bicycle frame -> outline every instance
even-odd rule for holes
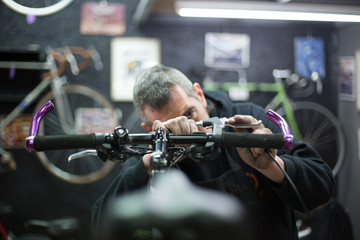
[[[75,66],[79,66],[78,70],[81,70],[86,67],[90,58],[92,58],[92,54],[94,54],[94,59],[96,66],[101,61],[97,55],[97,50],[93,47],[90,48],[91,55],[89,52],[86,56],[81,56],[84,58],[84,62],[78,64],[69,47],[66,47],[66,59],[50,49],[46,61],[41,63],[25,62],[19,62],[15,63],[11,62],[0,62],[0,68],[10,68],[15,66],[18,70],[19,69],[46,70],[50,72],[45,73],[41,82],[29,93],[25,97],[0,123],[0,133],[17,117],[22,113],[36,100],[40,98],[41,94],[45,92],[50,87],[54,94],[57,107],[62,114],[58,116],[61,124],[67,134],[73,131],[67,126],[73,126],[73,117],[69,109],[67,99],[64,95],[63,85],[67,83],[66,76],[59,77],[64,70],[66,61],[68,61],[72,70]],[[0,145],[0,155],[5,156],[5,158],[11,159],[8,152]],[[80,50],[76,47],[70,47],[74,52],[81,55]],[[60,66],[58,67],[55,60],[59,61]],[[2,134],[1,133],[0,138],[2,139]],[[50,53],[54,53],[54,56]]]
[[[42,93],[50,87],[53,91],[56,97],[55,100],[58,107],[63,110],[60,112],[67,113],[63,116],[59,116],[62,123],[64,123],[69,120],[65,120],[64,116],[68,116],[68,111],[66,111],[66,97],[65,99],[62,90],[61,92],[62,85],[66,83],[66,77],[56,77],[54,78],[48,78],[43,80],[29,93],[26,96],[4,119],[4,120],[0,122],[0,132],[4,132],[3,131],[7,125],[8,125],[25,110],[37,99],[39,98]],[[4,154],[6,151],[0,146],[0,153]],[[67,124],[62,125],[66,126]]]

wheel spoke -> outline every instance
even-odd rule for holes
[[[324,159],[332,168],[334,175],[336,175],[339,170],[344,158],[345,146],[344,141],[344,135],[339,122],[327,109],[318,104],[310,102],[298,102],[293,105],[293,110],[298,127],[305,142],[314,147]]]

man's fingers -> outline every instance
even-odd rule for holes
[[[166,129],[165,125],[160,121],[159,120],[155,120],[152,127],[152,131],[156,131],[159,127]]]
[[[236,115],[230,118],[229,119],[229,123],[232,124],[249,123],[257,122],[257,121],[253,116],[247,115]]]
[[[260,125],[256,125],[252,126],[248,124],[258,123],[259,122],[257,119],[250,115],[236,115],[230,118],[229,117],[228,123],[232,125],[249,125],[248,127],[244,128],[235,128],[233,129],[237,132],[251,132],[255,130],[260,128],[264,128],[264,125],[261,123]]]
[[[158,120],[154,121],[153,127],[153,131],[154,131],[160,127],[164,128],[173,133],[188,133],[197,132],[198,130],[194,120],[186,118],[185,116],[181,116],[173,119],[171,119],[163,123]]]
[[[176,118],[178,121],[178,122],[180,129],[180,133],[191,133],[191,129],[188,118],[187,118],[184,116]]]
[[[199,131],[198,127],[196,125],[195,121],[193,119],[189,119],[188,121],[189,123],[191,132],[189,133],[198,132]]]

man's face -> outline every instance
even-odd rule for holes
[[[144,113],[148,120],[152,123],[156,120],[161,120],[159,121],[164,122],[170,119],[175,118],[181,116],[185,116],[196,121],[204,120],[210,117],[206,109],[207,103],[204,95],[201,88],[199,84],[194,84],[194,90],[198,98],[188,96],[182,88],[178,86],[174,86],[172,90],[172,97],[163,109],[160,110],[154,109],[148,106],[144,107]]]

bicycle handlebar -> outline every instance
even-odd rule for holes
[[[214,147],[246,147],[275,148],[279,149],[285,147],[286,150],[292,148],[293,137],[285,120],[279,115],[271,110],[267,113],[266,117],[278,125],[283,134],[258,134],[248,133],[226,132],[224,130],[228,119],[215,117],[196,123],[202,126],[209,127],[213,129],[212,133],[199,132],[188,134],[167,133],[161,128],[154,132],[147,133],[129,134],[127,129],[120,126],[116,128],[113,133],[98,133],[86,134],[64,135],[42,136],[37,136],[41,120],[50,111],[55,107],[50,100],[40,108],[34,116],[30,130],[30,136],[26,138],[26,149],[30,151],[34,150],[38,151],[68,149],[77,149],[86,148],[95,149],[98,153],[102,152],[110,159],[117,161],[125,160],[130,155],[143,155],[147,152],[136,151],[129,149],[128,145],[136,146],[142,144],[152,144],[156,149],[157,144],[164,144],[165,147],[167,143],[176,145],[187,144],[203,145],[199,148],[208,149]],[[196,156],[203,158],[203,152]],[[199,149],[190,148],[191,150],[198,151]],[[166,150],[160,148],[161,152]]]
[[[203,134],[199,133],[192,134],[181,134],[167,133],[167,138],[171,144],[204,144],[208,142],[214,142],[216,146],[241,147],[281,148],[285,145],[285,140],[282,134],[261,134],[241,133],[225,132],[220,135],[215,135],[211,133]],[[107,134],[94,133],[90,134],[61,135],[45,136],[37,136],[33,138],[33,147],[26,146],[28,150],[42,151],[47,150],[73,149],[82,148],[89,148],[94,149],[106,143],[113,144],[118,143],[118,139],[112,134]],[[122,145],[131,144],[151,144],[154,138],[154,134],[152,133],[134,134],[129,134],[126,140],[121,142]]]

